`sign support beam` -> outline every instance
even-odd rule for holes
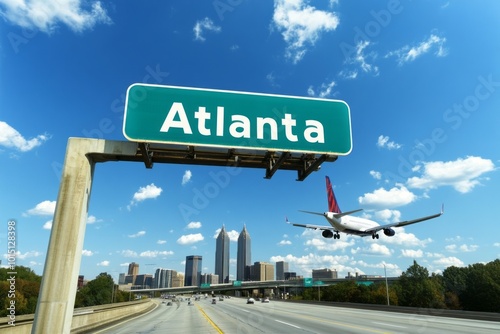
[[[306,160],[303,154],[290,152],[281,154],[278,160],[270,165],[269,155],[272,152],[260,151],[216,148],[200,150],[193,146],[181,147],[163,144],[152,144],[84,138],[69,138],[64,163],[44,269],[32,330],[32,334],[59,333],[63,334],[70,333],[85,231],[93,176],[96,162],[121,161],[143,162],[147,168],[152,168],[154,162],[222,166],[232,166],[256,168],[266,168],[269,179],[277,169],[294,170],[299,171],[299,180],[303,180],[313,171],[317,170],[323,161],[335,161],[338,156],[308,154]]]

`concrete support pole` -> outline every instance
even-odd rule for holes
[[[78,280],[90,194],[95,163],[91,157],[91,153],[113,154],[134,155],[137,145],[134,143],[82,138],[70,138],[68,141],[65,159],[49,243],[32,331],[37,334],[57,333],[59,334],[70,333]]]

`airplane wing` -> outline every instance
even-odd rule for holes
[[[376,232],[385,229],[395,227],[401,227],[428,220],[439,217],[440,216],[444,213],[444,205],[443,205],[440,213],[439,213],[432,215],[419,218],[412,220],[403,221],[379,226],[365,230],[365,232]]]
[[[334,228],[330,226],[320,225],[302,224],[293,223],[291,222],[286,218],[286,223],[295,226],[299,227],[308,228],[316,230],[334,230]],[[311,212],[309,213],[317,214],[319,213],[316,213]],[[323,215],[322,213],[321,215]]]

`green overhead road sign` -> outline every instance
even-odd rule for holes
[[[313,279],[311,278],[304,278],[304,287],[312,287],[313,283]]]
[[[210,288],[211,284],[210,286],[210,283],[202,283],[201,285],[200,283],[200,288]]]
[[[237,280],[233,281],[233,286],[235,287],[239,287],[243,284],[241,283],[243,282]]]
[[[152,143],[162,143],[231,148],[256,149],[288,152],[292,151],[319,154],[348,155],[352,149],[351,123],[349,106],[343,101],[335,100],[242,92],[156,85],[142,84],[132,84],[127,91],[123,130],[124,135],[129,141]]]

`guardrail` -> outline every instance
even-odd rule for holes
[[[361,309],[381,311],[384,312],[395,312],[419,315],[437,316],[444,317],[468,319],[500,322],[500,313],[457,310],[427,308],[423,308],[400,306],[396,306],[376,304],[366,304],[342,302],[315,301],[293,300],[281,300],[277,299],[272,301],[294,303],[313,304],[320,305]]]
[[[145,313],[158,305],[148,298],[143,300],[110,304],[80,308],[74,310],[71,329],[71,333],[85,333],[121,320],[131,315]],[[15,316],[14,326],[8,323],[12,320],[7,317],[0,318],[0,333],[19,334],[30,334],[34,318],[34,314]]]

